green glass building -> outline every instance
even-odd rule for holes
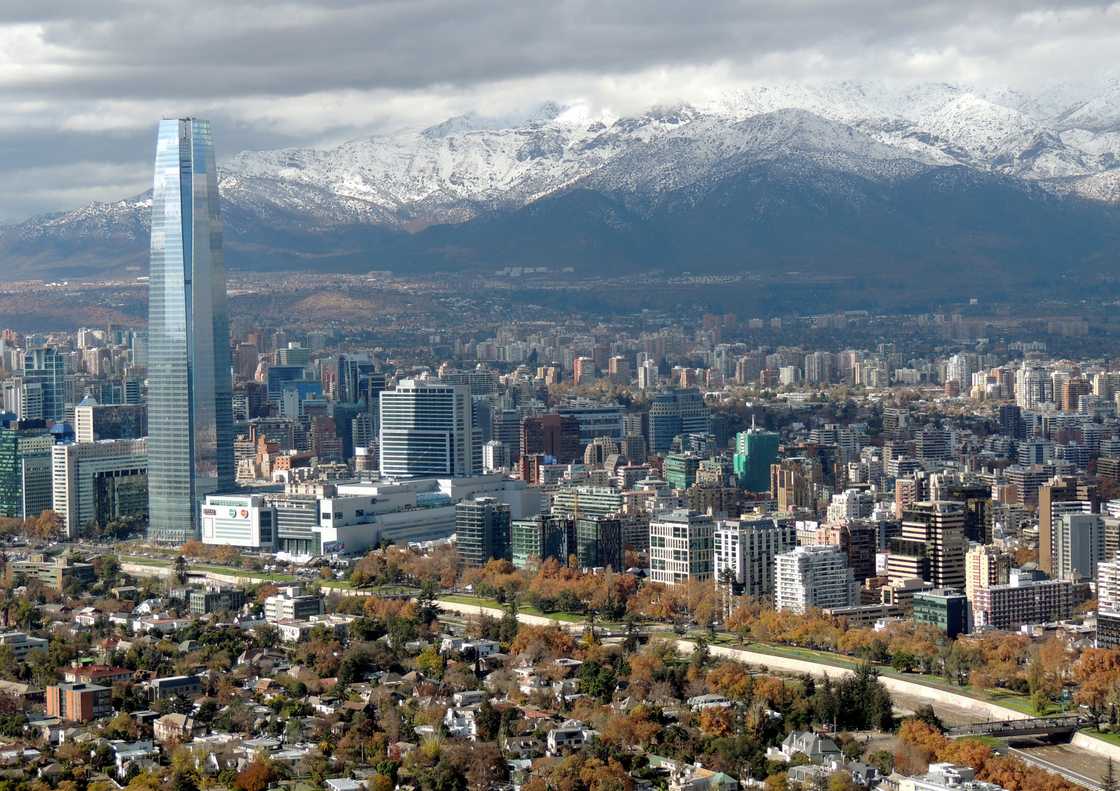
[[[770,466],[778,461],[779,433],[753,428],[736,434],[733,468],[738,485],[748,491],[757,492],[770,491]]]
[[[35,427],[23,428],[16,424],[0,428],[0,516],[16,518],[33,518],[52,508],[52,478],[51,455],[53,437],[40,421],[34,421]]]
[[[918,623],[931,624],[946,634],[951,640],[960,634],[968,633],[968,602],[964,593],[955,589],[937,589],[915,593],[913,599],[913,620]]]
[[[699,455],[692,453],[671,453],[665,459],[663,469],[664,480],[674,489],[686,489],[693,485],[702,460]]]

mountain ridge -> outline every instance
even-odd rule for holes
[[[877,195],[903,201],[899,187],[927,174],[951,180],[959,200],[993,216],[993,232],[1011,250],[1031,229],[1007,224],[995,208],[975,203],[975,193],[998,194],[1022,207],[1024,222],[1046,222],[1032,204],[1089,233],[1086,243],[1072,246],[1088,259],[1109,258],[1113,222],[1120,209],[1120,111],[1109,102],[1120,95],[1120,82],[1112,79],[1095,94],[1073,99],[974,89],[942,83],[896,88],[870,83],[758,85],[696,103],[655,106],[642,113],[615,118],[595,118],[580,107],[546,103],[527,112],[493,119],[469,113],[414,132],[354,139],[330,149],[290,149],[238,153],[223,162],[220,179],[230,268],[358,267],[433,270],[470,266],[499,268],[511,255],[499,238],[484,243],[485,229],[502,227],[528,247],[563,228],[589,245],[606,244],[626,267],[651,247],[634,234],[653,219],[683,239],[692,235],[678,220],[721,193],[724,201],[749,199],[751,212],[798,204],[806,222],[836,223],[861,206],[884,217],[899,209],[878,203]],[[85,276],[115,269],[143,273],[150,199],[147,194],[35,218],[0,229],[0,255],[10,275]],[[804,259],[809,268],[844,270],[857,262],[806,248]],[[774,192],[769,197],[751,190],[727,191],[725,182],[752,173]],[[737,244],[708,252],[706,267],[724,271],[736,258]],[[850,238],[852,250],[873,250],[882,239],[857,240],[835,227],[831,239]],[[601,223],[606,214],[632,232],[612,236]],[[677,249],[674,239],[643,227],[665,249]],[[549,228],[548,208],[567,211]],[[954,229],[930,218],[930,227],[951,235]],[[981,244],[964,257],[994,254]],[[602,267],[610,258],[585,249]],[[798,200],[797,184],[816,205]],[[752,216],[752,233],[767,235]],[[569,264],[581,267],[577,247]]]

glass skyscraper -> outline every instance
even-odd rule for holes
[[[209,122],[189,118],[161,120],[158,132],[151,216],[151,238],[148,349],[149,401],[149,538],[160,542],[180,543],[199,534],[199,505],[206,494],[232,489],[234,481],[229,333],[217,175]]]
[[[31,418],[41,418],[50,421],[62,421],[65,416],[65,361],[62,355],[53,347],[30,348],[25,354],[24,369],[24,381],[26,386],[40,388],[42,406],[41,415],[27,415]]]

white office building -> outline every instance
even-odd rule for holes
[[[201,527],[201,539],[205,545],[228,545],[250,550],[269,552],[274,549],[276,537],[276,512],[263,495],[208,495],[201,507],[200,521]]]
[[[714,570],[714,522],[709,516],[681,509],[651,519],[649,531],[650,541],[650,580],[667,584],[683,584],[691,580],[712,580]]]
[[[477,474],[481,465],[481,445],[476,449],[476,439],[472,417],[472,404],[469,386],[448,384],[439,380],[406,379],[398,383],[396,389],[380,393],[380,473],[386,477],[466,476]]]
[[[715,579],[722,582],[728,569],[734,576],[734,588],[742,594],[772,601],[775,589],[775,556],[794,550],[797,545],[796,526],[789,520],[777,521],[771,518],[756,519],[722,520],[717,524],[714,533]]]
[[[1103,520],[1099,514],[1066,512],[1054,525],[1052,537],[1053,565],[1053,573],[1055,578],[1074,582],[1094,579],[1097,575],[1098,563],[1104,559],[1104,527]]]
[[[851,606],[856,603],[857,590],[852,570],[848,566],[847,557],[839,548],[831,545],[799,546],[791,551],[777,556],[775,560],[775,606],[779,610],[803,613],[811,609],[831,609]]]
[[[117,518],[147,514],[148,488],[147,484],[148,460],[146,439],[130,439],[54,445],[51,450],[52,509],[62,517],[67,535],[73,537],[88,523],[104,524]]]

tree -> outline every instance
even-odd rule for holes
[[[269,764],[258,757],[237,774],[233,785],[240,791],[266,791],[273,779],[273,771]]]
[[[174,565],[174,574],[179,584],[186,584],[188,577],[188,563],[185,557],[181,554],[175,558]]]

